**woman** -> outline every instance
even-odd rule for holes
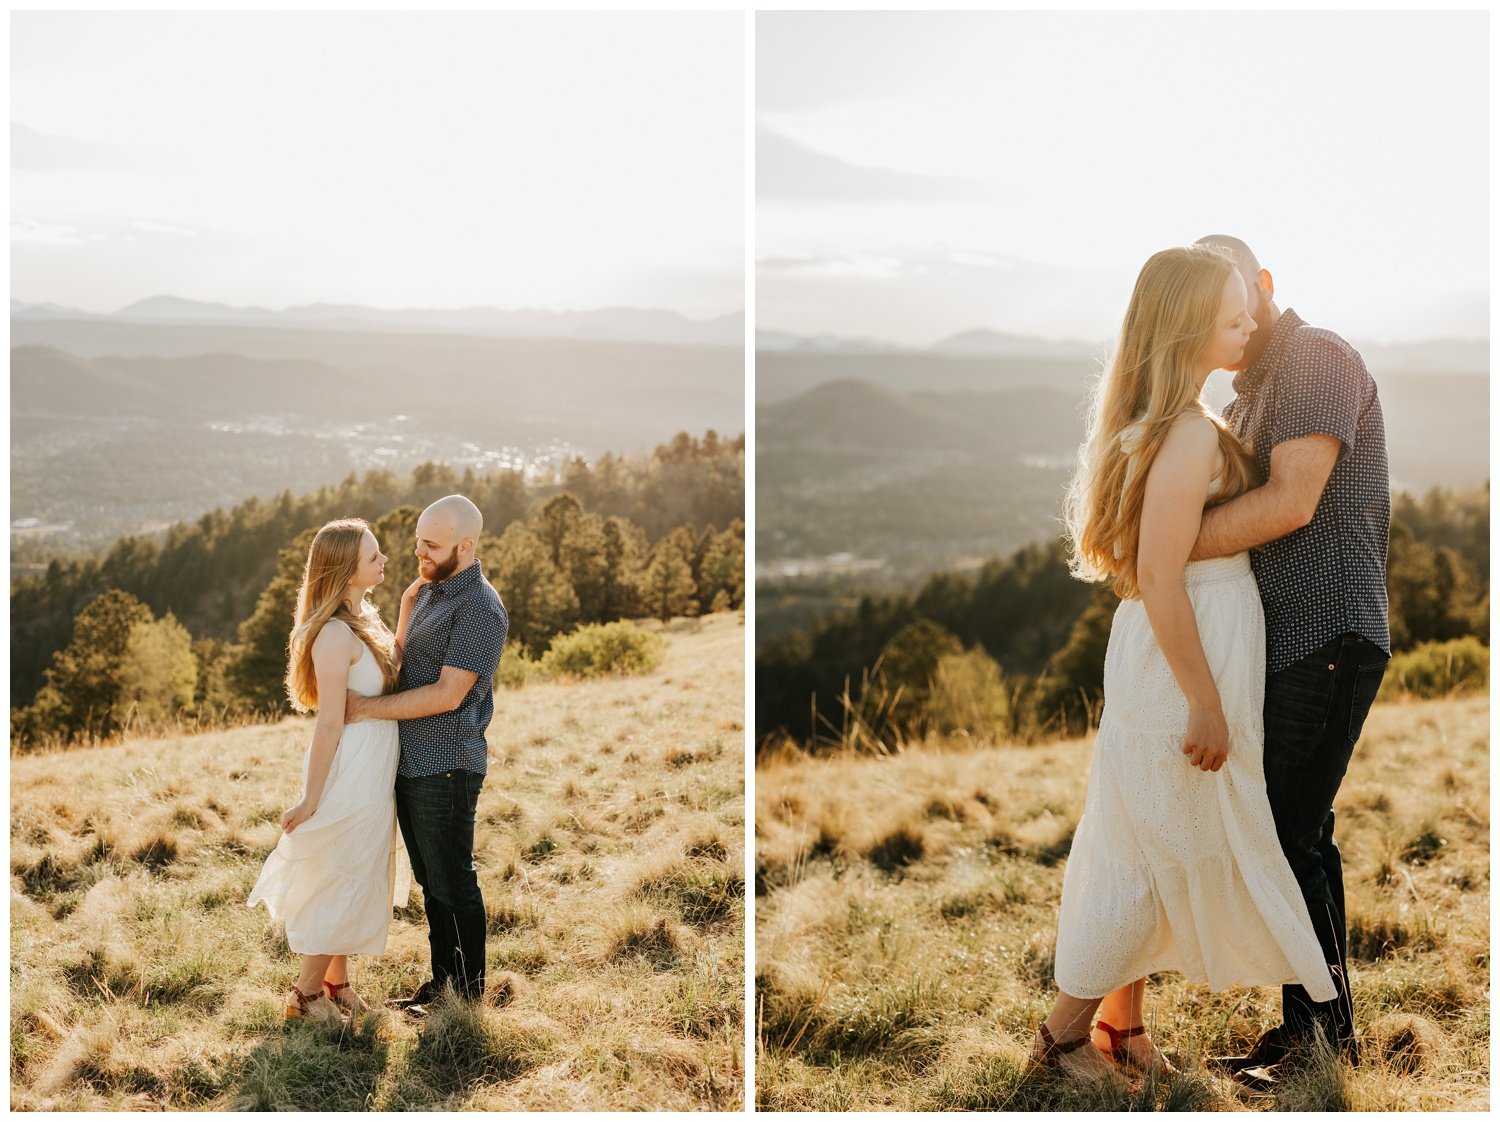
[[[1163,250],[1147,261],[1135,285],[1116,353],[1097,390],[1090,430],[1066,503],[1075,576],[1110,581],[1123,600],[1114,617],[1106,656],[1105,699],[1083,811],[1065,871],[1056,953],[1057,1001],[1039,1030],[1033,1057],[1086,1080],[1116,1079],[1115,1065],[1172,1071],[1143,1027],[1144,984],[1149,973],[1171,969],[1217,990],[1233,985],[1300,983],[1319,1001],[1336,995],[1301,894],[1278,843],[1261,765],[1265,643],[1261,602],[1246,554],[1189,563],[1205,505],[1229,500],[1256,485],[1254,460],[1199,397],[1209,373],[1238,361],[1255,325],[1247,313],[1245,284],[1230,259],[1209,246]]]
[[[410,885],[396,824],[393,783],[400,751],[396,721],[368,720],[344,727],[346,689],[369,695],[390,691],[396,679],[399,644],[366,596],[383,578],[386,559],[366,521],[350,517],[325,524],[311,543],[290,638],[286,687],[292,706],[300,712],[319,711],[305,763],[302,798],[282,816],[283,832],[249,898],[249,906],[264,902],[273,918],[285,921],[288,945],[303,956],[301,973],[286,1002],[286,1018],[339,1022],[368,1008],[348,982],[347,955],[384,952],[392,905],[403,905]]]

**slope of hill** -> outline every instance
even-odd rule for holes
[[[1054,514],[1081,429],[1076,398],[1051,388],[1020,388],[1001,392],[897,393],[878,385],[856,382],[825,385],[796,399],[760,407],[757,419],[758,578],[776,574],[778,562],[796,560],[808,572],[807,559],[842,553],[883,561],[889,572],[908,576],[941,564],[1004,553],[1034,539]]]
[[[279,814],[296,799],[309,720],[11,760],[12,862],[11,1104],[13,1109],[449,1109],[738,1110],[743,1102],[744,886],[743,622],[733,614],[668,626],[667,659],[648,677],[531,686],[497,695],[488,781],[480,797],[476,857],[489,915],[489,1000],[476,1012],[445,1004],[423,1024],[382,1009],[341,1033],[282,1025],[279,1008],[298,962],[264,914],[242,904],[277,836]],[[426,976],[427,948],[419,894],[395,918],[386,954],[354,959],[353,978],[374,1004],[407,994]]]
[[[1072,1089],[1026,1067],[1030,1040],[1053,1000],[1052,959],[1063,865],[1082,806],[1090,747],[1085,740],[1028,748],[936,744],[885,759],[844,757],[768,761],[757,767],[756,970],[758,1107],[767,1110],[1486,1110],[1488,1099],[1489,1043],[1488,703],[1482,698],[1377,704],[1336,805],[1348,896],[1349,945],[1357,1027],[1365,1045],[1362,1065],[1324,1064],[1285,1084],[1275,1100],[1247,1100],[1201,1064],[1201,1056],[1242,1052],[1276,1018],[1280,994],[1273,989],[1240,989],[1218,994],[1169,974],[1151,980],[1147,1018],[1156,1041],[1182,1061],[1184,1075],[1165,1084],[1138,1084],[1130,1095]]]
[[[963,390],[986,392],[1026,387],[1050,387],[1081,397],[1088,378],[1098,373],[1098,364],[1085,357],[1065,357],[956,354],[906,351],[760,350],[756,354],[756,399],[761,406],[782,402],[832,382],[864,381],[901,394],[916,391],[947,392]]]

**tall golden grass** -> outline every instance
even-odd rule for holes
[[[263,911],[243,902],[277,836],[280,813],[297,798],[309,720],[12,758],[11,1106],[15,1109],[740,1109],[744,1096],[743,621],[732,614],[651,626],[668,644],[662,665],[649,675],[581,682],[547,682],[497,694],[488,780],[480,797],[476,860],[489,914],[489,994],[478,1008],[445,999],[422,1024],[381,1008],[341,1031],[283,1024],[280,1008],[299,964]],[[426,931],[418,894],[394,920],[386,955],[353,959],[351,977],[373,1005],[410,993],[427,975]]]
[[[1137,1084],[1127,1093],[1085,1090],[1028,1068],[1029,1041],[1053,1000],[1052,958],[1062,871],[1082,804],[1091,742],[969,748],[934,740],[882,759],[850,753],[811,758],[786,750],[764,756],[757,769],[756,938],[757,1103],[761,1109],[1206,1110],[1484,1110],[1488,1103],[1489,1017],[1488,705],[1484,697],[1377,704],[1335,806],[1345,870],[1353,993],[1366,1059],[1356,1068],[1327,1055],[1268,1099],[1252,1099],[1201,1063],[1202,1056],[1242,1050],[1279,1017],[1279,990],[1245,989],[1217,994],[1168,974],[1151,981],[1146,1016],[1156,1041],[1183,1061],[1181,1078]]]

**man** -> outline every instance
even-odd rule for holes
[[[1301,986],[1283,986],[1283,1023],[1265,1032],[1248,1055],[1220,1060],[1244,1083],[1263,1089],[1275,1084],[1275,1066],[1321,1034],[1353,1060],[1357,1057],[1347,971],[1344,888],[1332,806],[1390,655],[1385,569],[1390,515],[1388,466],[1381,403],[1360,355],[1341,338],[1276,308],[1272,276],[1240,239],[1215,234],[1199,240],[1232,253],[1249,292],[1249,313],[1258,325],[1240,362],[1226,419],[1254,452],[1267,484],[1205,513],[1193,559],[1220,557],[1249,549],[1265,610],[1267,633],[1264,764],[1267,790],[1280,842],[1298,882],[1339,994],[1332,1002],[1315,1003]]]
[[[345,719],[398,719],[402,754],[396,778],[397,817],[415,877],[424,891],[433,977],[402,1005],[419,1016],[447,983],[462,996],[476,1000],[484,993],[486,914],[472,856],[477,803],[487,766],[486,730],[493,713],[493,679],[508,631],[508,615],[498,593],[486,580],[474,551],[482,529],[482,514],[469,499],[455,494],[434,502],[418,517],[415,550],[421,574],[403,594],[398,639],[401,663],[396,692],[375,698],[348,693]]]

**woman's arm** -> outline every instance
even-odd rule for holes
[[[345,696],[350,668],[359,655],[360,641],[342,621],[331,620],[323,626],[313,644],[312,655],[319,699],[319,709],[314,728],[305,787],[301,802],[284,813],[282,823],[284,831],[289,833],[316,813],[345,724],[343,705],[339,703]]]
[[[1207,418],[1187,417],[1176,422],[1163,444],[1146,480],[1137,563],[1137,580],[1146,613],[1163,654],[1189,704],[1189,719],[1183,749],[1193,765],[1207,771],[1219,771],[1228,754],[1228,731],[1217,686],[1212,677],[1182,575],[1199,532],[1204,505],[1218,450],[1218,432]]]

